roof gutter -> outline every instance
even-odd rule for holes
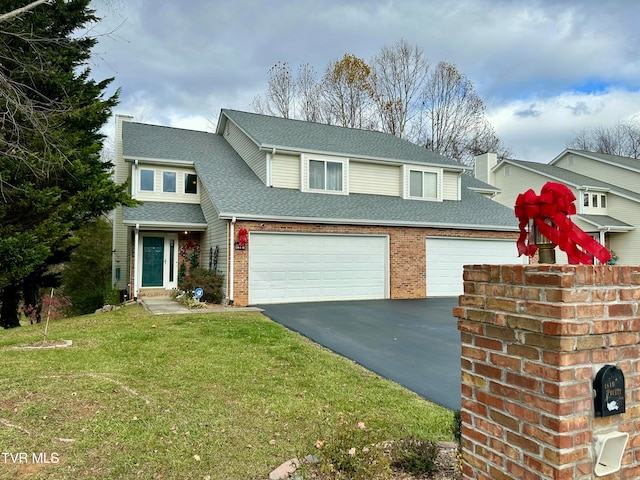
[[[138,164],[138,162],[147,163],[156,163],[168,165],[190,166],[194,166],[194,161],[173,159],[163,158],[147,157],[135,156],[123,156],[125,162]]]
[[[331,225],[341,225],[346,224],[350,225],[371,226],[406,227],[439,228],[446,228],[460,230],[519,232],[518,225],[509,226],[501,225],[479,225],[457,224],[440,223],[436,222],[431,223],[412,221],[406,221],[404,222],[392,220],[386,221],[376,221],[357,219],[344,219],[309,217],[285,217],[266,215],[246,215],[235,213],[220,213],[219,218],[226,220],[251,221],[260,221],[290,223],[315,223]]]

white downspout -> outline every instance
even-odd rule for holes
[[[266,158],[266,163],[267,161],[266,168],[266,182],[268,187],[272,187],[273,169],[273,157],[276,153],[276,149],[277,148],[273,147],[272,151],[267,153]]]
[[[230,231],[229,236],[229,289],[228,294],[229,300],[229,304],[233,306],[234,296],[234,266],[235,248],[234,244],[235,234],[235,229],[236,217],[234,216],[230,222],[229,231]]]
[[[117,224],[116,219],[117,215],[117,211],[114,207],[111,214],[112,222],[112,237],[111,260],[111,272],[112,276],[111,285],[112,289],[116,283],[116,236],[117,230],[116,226]]]
[[[140,225],[136,224],[135,228],[134,243],[134,270],[133,289],[132,293],[133,299],[137,301],[138,297],[139,283],[140,274],[138,266],[141,265],[139,254],[139,233]]]
[[[138,190],[137,192],[138,178],[138,168],[139,166],[138,159],[135,159],[134,163],[132,167],[131,184],[132,198],[137,198]]]

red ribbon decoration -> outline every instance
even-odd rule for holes
[[[237,242],[239,247],[244,248],[248,243],[248,233],[247,229],[243,228],[241,228],[238,232],[238,242]]]
[[[515,208],[515,214],[519,219],[520,236],[517,241],[517,245],[519,256],[524,254],[531,257],[537,252],[537,246],[527,242],[527,233],[526,229],[529,219],[533,219],[540,233],[567,253],[570,264],[593,264],[593,257],[597,258],[603,265],[612,257],[607,249],[573,223],[567,216],[577,213],[573,202],[577,199],[572,191],[565,185],[548,181],[542,188],[539,196],[531,189],[517,197]],[[552,221],[555,227],[545,222],[546,218]]]

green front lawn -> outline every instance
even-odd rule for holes
[[[72,347],[46,350],[19,350],[14,347],[41,341],[44,326],[25,325],[18,329],[0,332],[0,478],[49,479],[123,478],[206,479],[266,479],[273,468],[293,457],[314,452],[314,443],[332,433],[340,421],[362,422],[382,438],[391,440],[413,434],[436,440],[451,440],[452,413],[318,346],[257,313],[195,313],[188,315],[152,316],[136,305],[118,311],[55,321],[50,326],[48,339],[72,339]]]

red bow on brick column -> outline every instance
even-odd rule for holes
[[[527,244],[527,233],[526,229],[529,219],[533,219],[540,233],[567,253],[569,262],[573,264],[591,264],[593,256],[604,264],[612,257],[607,249],[575,225],[567,216],[577,213],[574,203],[576,198],[570,189],[561,183],[547,182],[542,188],[539,196],[531,189],[517,197],[515,208],[515,214],[519,219],[520,235],[517,242],[519,255],[533,256],[537,250],[537,245]],[[545,222],[545,218],[551,220],[555,227]]]

